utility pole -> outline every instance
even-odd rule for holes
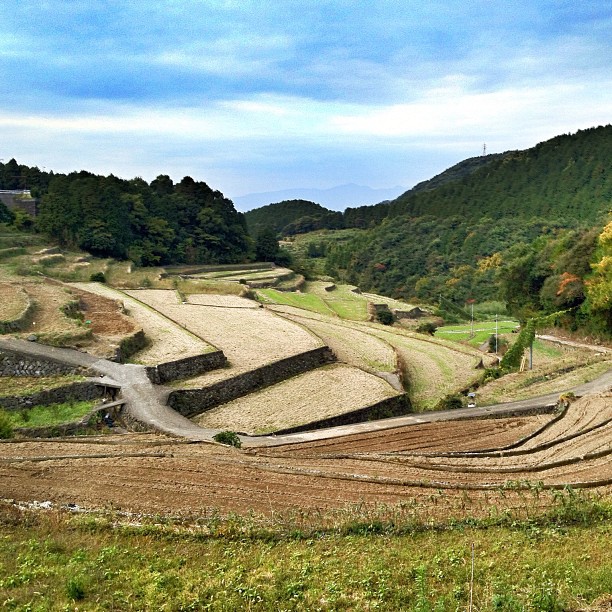
[[[483,151],[482,155],[485,156],[486,156],[486,151],[487,147],[485,142],[483,145]]]
[[[496,357],[498,354],[498,314],[496,314],[495,317],[495,351]]]
[[[474,305],[475,299],[470,299],[466,301],[471,305],[471,327],[470,325],[471,332],[470,337],[473,338],[474,336]]]

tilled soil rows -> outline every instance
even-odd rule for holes
[[[251,510],[259,513],[343,511],[357,504],[392,507],[422,518],[457,516],[484,516],[510,508],[528,515],[549,504],[554,492],[546,488],[587,485],[608,496],[612,491],[612,461],[609,449],[610,430],[574,427],[577,436],[543,452],[535,450],[522,456],[498,457],[477,454],[478,449],[504,446],[542,428],[543,417],[432,423],[289,446],[244,450],[208,444],[190,444],[160,436],[130,434],[80,440],[8,442],[0,444],[0,497],[25,501],[48,500],[60,504],[74,503],[87,508],[113,507],[136,512],[157,513],[209,513],[214,510],[243,513]],[[609,407],[610,394],[588,399],[588,414]],[[476,451],[475,456],[448,456],[448,450]],[[572,405],[577,414],[584,413],[584,399]]]

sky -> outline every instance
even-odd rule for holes
[[[0,158],[59,172],[85,169],[100,174],[151,179],[166,173],[178,182],[186,174],[230,196],[306,187],[324,189],[352,182],[378,189],[401,186],[406,189],[464,159],[486,153],[527,148],[554,136],[612,122],[612,0],[171,0],[1,0],[0,17]]]

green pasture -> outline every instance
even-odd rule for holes
[[[262,301],[266,303],[285,305],[291,306],[318,313],[328,315],[333,315],[334,311],[317,295],[310,293],[283,292],[273,289],[258,289],[257,294],[263,298]]]
[[[26,408],[16,411],[6,411],[3,413],[8,419],[10,423],[13,427],[39,427],[50,426],[78,421],[91,411],[97,402],[95,401],[75,401],[66,403],[40,406],[34,406],[30,408]]]
[[[450,325],[439,327],[435,333],[436,337],[458,342],[467,343],[476,347],[488,341],[491,335],[496,333],[496,321],[474,321],[473,324],[469,323],[457,325]],[[519,326],[519,322],[515,320],[507,319],[497,321],[497,331],[498,335],[509,334]]]
[[[263,289],[257,290],[259,295],[263,296],[262,302],[289,305],[326,315],[336,315],[343,319],[361,321],[367,320],[367,299],[351,291],[352,286],[344,285],[339,285],[332,291],[325,291],[324,287],[332,284],[320,281],[307,282],[300,293],[294,292],[282,292],[271,289]]]

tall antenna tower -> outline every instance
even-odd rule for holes
[[[482,155],[485,156],[486,156],[486,143],[484,143],[483,146],[483,151]]]

